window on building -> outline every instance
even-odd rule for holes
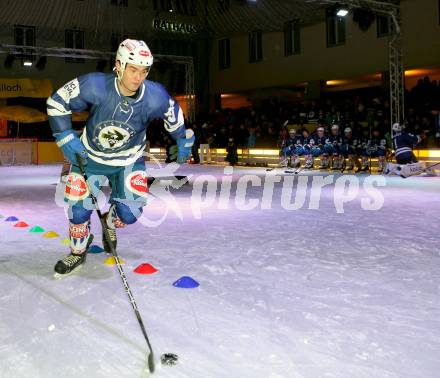
[[[230,68],[230,39],[222,39],[218,41],[218,45],[219,51],[218,49],[219,63],[219,69],[225,69]]]
[[[250,33],[249,34],[249,59],[250,63],[262,61],[263,57],[262,42],[262,32],[260,31],[255,31]]]
[[[192,16],[196,15],[196,0],[153,0],[153,9],[156,11],[173,13]]]
[[[296,21],[289,21],[284,24],[284,36],[285,56],[287,56],[300,53],[300,27],[299,22],[295,20]]]
[[[124,7],[128,7],[128,0],[111,0],[111,4],[117,6]]]
[[[35,33],[35,26],[16,25],[14,28],[14,36],[15,44],[21,46],[35,46],[36,42]]]
[[[84,31],[75,29],[65,30],[65,48],[80,49],[84,49]],[[84,59],[80,58],[66,58],[65,61],[67,62],[71,62],[80,63],[84,62]]]
[[[391,30],[392,25],[392,21],[390,17],[388,16],[377,16],[376,20],[377,28],[377,37],[383,37],[388,36],[391,34],[392,28]]]
[[[334,13],[334,9],[328,9],[326,12],[326,18],[327,40],[327,47],[331,47],[340,45],[344,45],[346,40],[346,21],[344,17],[339,17]]]
[[[36,46],[36,34],[35,30],[36,30],[35,26],[15,25],[14,28],[14,37],[15,45],[24,46]],[[31,51],[24,49],[23,54],[16,56],[22,59],[23,62],[24,60],[34,62],[34,57]]]

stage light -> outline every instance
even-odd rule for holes
[[[349,13],[348,9],[344,8],[339,8],[338,10],[337,8],[336,15],[339,17],[343,17],[347,16],[348,12]]]

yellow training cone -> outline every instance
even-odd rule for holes
[[[54,238],[59,237],[59,234],[54,231],[50,231],[46,232],[43,236],[45,238]]]
[[[116,265],[116,262],[114,257],[112,256],[110,257],[108,257],[104,262],[105,265],[111,266]],[[119,256],[119,260],[121,264],[121,265],[125,264],[125,260],[124,260],[120,257]]]
[[[69,238],[63,238],[65,239],[61,240],[61,244],[67,246],[71,245],[70,244],[70,242]]]

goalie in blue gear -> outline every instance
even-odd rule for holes
[[[392,128],[394,134],[392,139],[393,147],[395,151],[395,156],[397,164],[409,164],[418,162],[412,150],[414,146],[421,142],[421,137],[405,132],[402,127],[399,123],[395,123]]]
[[[116,247],[116,229],[135,222],[140,215],[145,204],[148,190],[144,159],[144,152],[146,144],[146,131],[150,121],[156,118],[162,118],[166,129],[176,141],[178,146],[178,162],[184,163],[189,157],[194,139],[192,130],[185,130],[183,112],[179,105],[161,85],[146,79],[153,63],[153,57],[147,45],[142,41],[126,39],[120,44],[117,52],[114,73],[92,73],[73,79],[50,96],[47,101],[47,111],[51,128],[57,144],[72,164],[72,170],[66,182],[65,198],[69,205],[69,220],[70,254],[56,264],[55,271],[60,276],[70,273],[85,262],[87,249],[91,241],[90,220],[92,209],[88,188],[77,164],[76,155],[80,156],[85,166],[91,189],[98,191],[107,178],[111,188],[110,207],[109,212],[105,214],[105,220],[112,244]],[[73,111],[82,111],[88,109],[90,113],[81,139],[73,132],[71,116]],[[110,247],[104,237],[103,244],[106,251],[110,252]]]
[[[413,147],[422,141],[420,137],[404,131],[402,126],[398,123],[392,125],[393,135],[394,133],[392,141],[395,152],[395,156],[397,164],[389,163],[388,162],[385,174],[392,173],[397,174],[403,177],[406,177],[422,173],[423,172],[434,173],[429,167],[425,167],[424,163],[419,163],[413,152]]]

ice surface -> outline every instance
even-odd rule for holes
[[[155,377],[217,378],[374,377],[438,377],[440,369],[440,261],[439,242],[440,204],[440,178],[413,178],[386,177],[386,186],[377,188],[384,199],[383,207],[376,211],[362,210],[361,201],[367,196],[362,186],[356,198],[344,205],[344,213],[336,213],[334,184],[323,187],[318,209],[309,209],[310,183],[320,173],[300,173],[310,178],[305,204],[298,210],[285,210],[281,205],[281,183],[276,184],[270,209],[238,210],[235,197],[218,206],[218,199],[209,207],[201,209],[200,220],[192,210],[204,201],[192,193],[192,184],[172,191],[180,211],[171,210],[158,227],[147,227],[139,222],[119,232],[118,251],[127,263],[124,267],[158,360],[163,353],[177,353],[180,359],[177,366],[159,368]],[[75,275],[60,281],[52,279],[54,263],[68,250],[61,243],[67,232],[65,213],[53,200],[61,166],[0,167],[0,170],[0,265],[0,377],[20,378],[144,377],[146,346],[115,267],[104,266],[105,254],[90,254],[84,268]],[[33,226],[37,225],[60,234],[60,238],[46,239],[39,233],[29,233],[29,228],[15,228],[3,219],[13,215]],[[187,166],[180,169],[179,174],[192,173],[191,183],[202,175],[210,175],[221,181],[224,168],[212,166]],[[160,200],[154,200],[145,210],[149,219],[160,220],[167,209]],[[244,175],[268,175],[264,168],[235,168],[233,177],[234,185]],[[197,289],[182,289],[171,285],[181,276],[191,276],[201,284]],[[139,275],[131,271],[141,263],[150,263],[160,270],[154,275]],[[248,199],[262,199],[263,187],[248,187]],[[99,221],[94,213],[92,223],[96,244],[100,244]]]

